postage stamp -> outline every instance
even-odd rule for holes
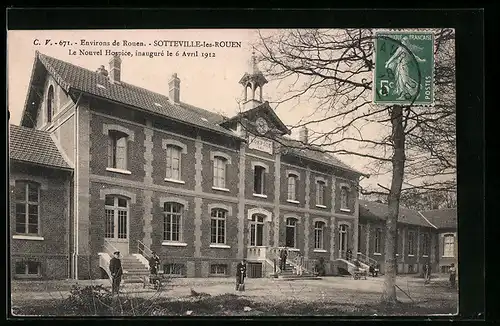
[[[374,31],[375,44],[374,53],[375,58],[373,103],[383,105],[434,105],[434,34],[429,31]]]

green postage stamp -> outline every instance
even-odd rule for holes
[[[375,45],[374,52],[375,60],[373,101],[375,104],[388,105],[434,105],[434,36],[433,32],[409,31],[374,31]]]

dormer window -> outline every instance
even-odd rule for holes
[[[47,96],[46,111],[47,119],[47,123],[51,123],[52,121],[54,106],[54,89],[52,85],[51,85],[48,90]]]

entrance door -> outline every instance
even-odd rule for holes
[[[129,203],[126,198],[115,196],[106,196],[105,205],[105,239],[124,256],[129,255],[129,224],[128,220],[129,216]]]
[[[339,256],[343,258],[347,257],[346,256],[346,252],[348,249],[348,226],[344,224],[343,224],[339,226]]]
[[[285,244],[285,246],[291,248],[295,248],[296,240],[296,219],[292,218],[287,218],[286,223]]]

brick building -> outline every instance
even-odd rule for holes
[[[120,57],[111,57],[108,71],[102,66],[96,71],[88,70],[37,52],[20,127],[11,126],[11,186],[18,173],[14,166],[12,151],[15,134],[21,132],[45,139],[60,154],[60,166],[49,166],[54,172],[46,173],[31,166],[20,179],[37,180],[37,172],[43,179],[40,195],[48,201],[40,206],[39,228],[20,237],[13,227],[12,260],[33,246],[39,251],[46,277],[64,277],[53,272],[52,263],[67,271],[64,276],[82,279],[102,276],[112,252],[120,249],[126,263],[144,265],[151,249],[159,253],[165,273],[190,277],[233,275],[237,261],[245,257],[250,263],[250,274],[256,277],[267,275],[273,271],[273,262],[280,247],[287,246],[294,252],[302,251],[309,267],[322,256],[328,263],[328,272],[335,272],[335,263],[345,257],[346,250],[371,254],[369,249],[358,249],[359,227],[358,181],[362,174],[330,155],[304,148],[308,141],[307,129],[302,129],[299,141],[289,138],[290,132],[262,96],[262,89],[267,81],[254,62],[250,62],[248,70],[239,81],[245,91],[244,110],[232,117],[227,117],[181,102],[181,79],[174,73],[168,84],[168,96],[139,88],[121,80],[122,63]],[[16,208],[11,205],[11,221],[15,220]],[[33,155],[42,154],[40,142]],[[51,256],[57,252],[60,262]]]

